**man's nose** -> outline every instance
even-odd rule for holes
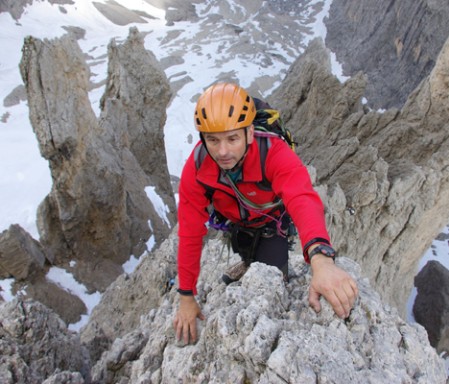
[[[228,151],[228,146],[226,142],[227,141],[221,141],[219,144],[218,151],[220,155],[226,155]]]

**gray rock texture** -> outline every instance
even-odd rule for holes
[[[24,11],[25,7],[32,4],[34,0],[0,0],[0,12],[8,12],[15,20],[19,20]],[[58,4],[62,5],[67,4],[74,4],[74,0],[46,0],[52,4]]]
[[[109,131],[116,132],[126,132],[130,150],[149,179],[150,185],[155,186],[157,192],[168,206],[167,213],[171,223],[176,220],[176,208],[167,167],[167,158],[164,149],[164,126],[166,119],[166,108],[171,97],[171,90],[166,77],[156,57],[149,51],[145,51],[143,38],[135,28],[131,28],[129,38],[122,44],[116,44],[113,40],[109,46],[108,76],[105,91],[101,101],[103,112],[102,116],[107,122]],[[119,120],[116,111],[118,101],[121,108]],[[165,237],[167,232],[162,232]],[[156,225],[155,230],[160,226]]]
[[[24,42],[21,72],[26,87],[32,125],[37,137],[42,156],[48,160],[53,180],[52,190],[39,207],[38,226],[41,241],[49,258],[59,265],[77,260],[76,266],[72,271],[77,279],[85,284],[91,290],[103,291],[122,271],[121,265],[133,254],[139,257],[146,249],[146,242],[152,234],[158,245],[169,232],[176,218],[170,212],[164,219],[146,195],[145,187],[154,186],[168,210],[173,212],[175,204],[166,165],[164,148],[162,131],[170,90],[164,74],[144,47],[141,39],[136,31],[132,31],[124,47],[126,55],[112,43],[109,52],[110,66],[106,93],[102,102],[103,110],[99,119],[94,114],[88,96],[88,85],[89,72],[82,53],[75,40],[67,36],[52,41],[29,38]],[[134,79],[127,64],[119,65],[120,58],[134,65],[134,70],[139,71],[140,80]],[[146,149],[146,159],[159,159],[157,164],[146,165],[142,152]]]
[[[332,0],[328,18],[325,22],[327,29],[326,46],[336,53],[337,60],[342,64],[344,73],[349,76],[353,76],[359,71],[363,71],[367,76],[366,96],[374,109],[381,108],[402,107],[409,95],[430,72],[433,68],[437,57],[449,34],[449,5],[448,1],[422,0],[387,0],[373,1]]]
[[[361,277],[359,265],[346,258],[340,258],[337,263],[357,279],[360,289],[360,296],[350,317],[345,321],[337,318],[328,304],[324,300],[322,312],[317,314],[308,306],[308,291],[311,275],[300,254],[293,254],[290,260],[290,282],[285,286],[280,270],[255,262],[241,281],[227,286],[222,283],[220,277],[228,262],[226,254],[222,255],[223,243],[218,239],[209,241],[203,251],[202,270],[198,286],[199,292],[198,298],[207,319],[200,323],[199,341],[194,345],[185,346],[175,340],[172,322],[177,305],[178,294],[173,290],[161,295],[160,279],[163,275],[162,269],[171,267],[171,250],[177,240],[173,236],[150,257],[145,257],[126,283],[122,280],[112,284],[102,300],[103,309],[97,310],[87,327],[81,332],[83,341],[91,334],[94,323],[97,334],[104,330],[111,346],[103,352],[91,370],[93,382],[102,383],[179,383],[223,383],[228,382],[247,383],[353,383],[446,383],[446,374],[443,361],[428,343],[426,332],[420,325],[407,325],[392,307],[383,305],[379,295],[371,288],[367,279]],[[145,286],[153,303],[145,306],[136,304],[131,312],[128,303],[135,297],[142,297],[141,286]],[[136,326],[123,328],[122,313],[127,313],[128,323]],[[118,316],[111,317],[111,311],[103,311],[107,304]],[[92,343],[89,349],[92,355],[98,355]],[[238,256],[230,254],[229,263],[236,261]]]
[[[22,101],[26,101],[26,91],[24,85],[20,85],[13,89],[9,95],[7,95],[3,101],[3,106],[8,107],[13,106],[18,104]]]
[[[303,161],[316,169],[316,184],[326,205],[326,216],[332,240],[340,253],[360,263],[363,272],[383,298],[405,316],[405,307],[418,265],[418,261],[442,228],[449,220],[447,205],[449,197],[449,127],[447,117],[449,110],[448,88],[449,84],[449,40],[444,46],[432,72],[410,96],[401,110],[391,109],[383,113],[372,111],[361,104],[367,78],[361,73],[342,84],[331,74],[329,53],[321,41],[315,40],[292,67],[282,85],[271,97],[271,103],[285,114],[284,119],[299,143],[297,150]]]
[[[424,326],[427,331],[430,343],[436,348],[438,352],[449,352],[449,270],[437,261],[431,259],[423,268],[415,278],[415,285],[418,293],[413,306],[413,313],[417,322]]]
[[[86,313],[86,307],[79,297],[71,293],[66,291],[56,284],[46,279],[46,275],[50,261],[46,259],[44,250],[40,243],[32,238],[25,230],[18,225],[11,225],[9,229],[0,234],[0,278],[14,278],[12,290],[15,295],[19,296],[22,300],[31,299],[38,301],[54,311],[68,324],[79,322],[82,313]]]
[[[81,344],[78,335],[68,331],[64,323],[56,314],[40,303],[29,301],[15,300],[8,303],[0,303],[0,349],[1,353],[0,366],[0,383],[5,384],[12,384],[21,383],[34,384],[41,383],[48,379],[48,383],[85,383],[84,379],[89,377],[88,355],[85,348]],[[54,380],[54,374],[60,378],[67,377],[59,382]],[[70,376],[74,380],[67,380]]]
[[[18,225],[11,225],[9,229],[0,233],[0,278],[6,278],[13,277],[17,280],[25,280],[34,274],[43,270],[46,259],[45,253],[40,243],[35,240],[22,228]]]
[[[346,258],[338,258],[337,263],[355,277],[359,284],[360,295],[349,318],[344,321],[336,317],[331,307],[323,300],[321,313],[317,314],[308,306],[308,290],[311,274],[301,255],[296,253],[290,257],[290,281],[286,286],[278,269],[254,262],[240,282],[225,286],[219,277],[228,264],[237,261],[238,255],[223,253],[223,242],[219,239],[210,239],[204,248],[198,298],[206,318],[200,325],[198,343],[186,346],[176,340],[171,322],[178,303],[178,294],[166,284],[174,264],[173,249],[178,245],[175,231],[153,254],[144,257],[135,271],[111,284],[87,326],[81,332],[81,343],[78,336],[66,330],[64,323],[41,304],[19,301],[0,305],[2,341],[0,367],[1,382],[52,383],[223,383],[227,382],[250,383],[348,383],[428,383],[443,384],[447,381],[444,362],[429,344],[425,330],[418,324],[408,325],[398,315],[395,309],[383,304],[378,294],[374,291],[356,263]]]
[[[125,7],[113,0],[109,0],[105,3],[99,2],[91,2],[97,9],[101,13],[108,19],[115,24],[120,25],[127,25],[133,23],[146,23],[147,21],[143,18],[141,16],[152,18],[150,15],[139,15],[139,12],[134,11],[129,9]]]
[[[201,323],[199,343],[183,347],[174,338],[172,323],[178,297],[171,284],[176,275],[176,249],[175,206],[167,170],[162,131],[171,94],[168,82],[153,55],[144,50],[142,37],[133,28],[124,44],[111,43],[108,48],[109,70],[100,118],[95,117],[88,98],[90,72],[73,35],[50,41],[26,38],[20,70],[26,86],[31,120],[43,155],[49,162],[54,182],[52,190],[39,209],[41,243],[49,260],[68,269],[92,291],[107,289],[78,340],[47,307],[22,299],[1,306],[0,373],[1,382],[60,383],[290,382],[333,383],[446,383],[444,365],[420,325],[407,325],[401,318],[419,259],[443,225],[449,221],[445,205],[449,196],[448,137],[449,42],[443,48],[430,73],[408,98],[404,106],[381,113],[370,110],[360,102],[369,87],[369,76],[358,73],[342,85],[331,73],[329,51],[316,39],[290,69],[286,78],[269,101],[280,110],[299,143],[298,152],[313,174],[315,184],[323,199],[332,240],[342,256],[337,262],[358,280],[361,295],[348,321],[338,320],[325,302],[318,316],[308,306],[306,297],[311,274],[298,252],[291,255],[291,282],[285,286],[278,270],[255,263],[241,281],[226,287],[219,280],[228,262],[220,240],[210,240],[204,250],[198,297],[207,319]],[[227,2],[211,1],[200,15],[190,13],[190,4],[152,0],[168,10],[167,23],[198,16],[199,32],[182,41],[184,47],[202,49],[192,44],[220,39],[219,51],[259,63],[262,72],[280,61],[286,64],[305,46],[304,29],[290,15],[310,8],[307,2],[243,1],[241,7],[231,8]],[[75,322],[84,309],[68,292],[63,293],[39,276],[33,278],[24,294],[52,307],[66,323]],[[174,48],[166,66],[182,63],[183,49],[175,50],[180,32],[174,29],[161,44]],[[168,208],[166,222],[145,195],[145,187],[154,186]],[[284,76],[281,72],[277,76],[257,78],[249,88],[252,95],[269,89]],[[146,254],[135,272],[123,276],[121,265],[132,254]],[[178,88],[192,79],[182,70],[172,77]],[[152,235],[161,246],[150,253],[145,253],[145,243]],[[234,71],[217,74],[221,80],[238,80]],[[420,3],[413,4],[409,10],[421,12]],[[400,54],[409,48],[396,41]],[[282,45],[282,53],[269,47]],[[76,259],[75,268],[67,264]]]

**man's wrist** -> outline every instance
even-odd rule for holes
[[[335,264],[335,263],[334,259],[328,257],[322,254],[318,253],[310,260],[310,263],[313,269],[314,264],[315,265],[322,264],[324,263]]]
[[[193,290],[185,290],[178,288],[177,291],[181,296],[194,296],[193,294]]]
[[[318,237],[312,239],[308,242],[307,242],[303,248],[303,253],[307,261],[311,261],[309,259],[309,251],[310,253],[313,249],[322,244],[325,244],[330,245],[330,243],[326,238],[322,238]]]
[[[326,258],[330,259],[334,261],[337,254],[337,253],[330,245],[326,244],[314,244],[309,248],[308,253],[309,260],[311,263],[313,259],[318,256],[322,256]]]

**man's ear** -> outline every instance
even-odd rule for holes
[[[252,143],[254,139],[254,126],[253,124],[247,128],[247,141],[248,145]]]

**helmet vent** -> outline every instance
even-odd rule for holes
[[[245,121],[246,117],[246,114],[241,114],[238,120],[238,122],[240,122]]]
[[[202,108],[201,111],[204,119],[207,119],[206,111],[205,108]]]
[[[232,117],[234,110],[234,106],[232,105],[231,104],[228,115],[230,117]]]

